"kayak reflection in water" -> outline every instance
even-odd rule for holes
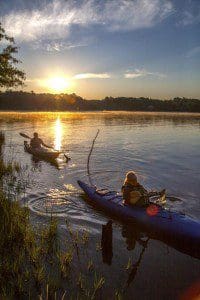
[[[126,243],[128,252],[129,251],[134,250],[135,246],[136,246],[136,242],[142,246],[145,246],[146,244],[146,240],[143,240],[143,238],[147,238],[146,234],[144,233],[135,226],[133,227],[135,228],[128,226],[130,225],[123,225],[122,228],[122,237],[125,238]]]
[[[32,161],[33,168],[34,170],[38,170],[40,172],[42,171],[42,167],[41,162],[45,160],[46,162],[57,169],[58,171],[59,169],[59,165],[56,159],[48,160],[47,158],[46,161],[44,158],[42,159],[36,156],[32,155],[31,161]]]
[[[136,243],[137,241],[138,243],[138,244],[142,246],[142,249],[138,258],[136,262],[132,264],[133,265],[129,268],[131,269],[125,284],[124,289],[124,290],[133,282],[135,278],[139,267],[142,260],[143,256],[148,244],[149,238],[145,234],[135,227],[134,226],[134,230],[129,226],[124,225],[122,228],[122,236],[126,239],[127,249],[128,251],[133,250],[135,249]],[[146,240],[143,240],[143,238],[146,238]]]
[[[43,146],[47,148],[51,148],[52,150],[52,147],[45,144],[42,139],[40,139],[37,132],[36,131],[33,135],[33,137],[30,142],[30,145],[32,149],[41,149],[42,147]]]
[[[127,245],[127,250],[130,251],[135,249],[136,243],[142,247],[140,254],[137,260],[131,265],[129,270],[130,270],[128,277],[124,285],[124,291],[126,291],[126,288],[133,282],[136,275],[144,254],[146,248],[149,240],[148,236],[139,230],[135,225],[134,228],[127,225],[123,225],[122,228],[122,237],[126,239],[125,240]],[[113,252],[113,237],[112,220],[110,220],[104,225],[102,225],[101,247],[103,263],[110,265],[112,264]]]
[[[124,186],[123,184],[122,189],[123,201],[124,205],[130,205],[145,206],[149,204],[149,197],[156,196],[158,195],[161,196],[164,194],[165,194],[165,190],[163,190],[159,192],[149,192],[140,184],[138,182],[136,174],[132,171],[129,171],[126,175],[125,181],[124,182]]]

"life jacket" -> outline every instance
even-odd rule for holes
[[[136,202],[140,202],[141,204],[145,204],[146,202],[145,200],[144,203],[141,200],[147,196],[147,191],[143,186],[138,183],[137,185],[133,185],[129,183],[125,183],[122,187],[122,192],[125,205],[126,204],[131,204],[133,205],[138,203]]]
[[[30,145],[33,149],[40,148],[43,142],[40,138],[32,138],[30,144]]]

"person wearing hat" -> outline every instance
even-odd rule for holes
[[[124,180],[124,184],[122,187],[122,193],[125,206],[126,205],[136,205],[143,206],[147,204],[148,202],[148,192],[143,186],[138,183],[137,178],[137,177],[133,171],[129,171],[126,175],[125,182]]]

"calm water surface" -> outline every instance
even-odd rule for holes
[[[200,204],[199,200],[200,188],[200,162],[199,158],[200,140],[200,114],[148,113],[101,112],[97,113],[0,113],[0,127],[6,134],[6,142],[5,151],[7,159],[13,158],[26,166],[25,177],[29,174],[31,182],[20,202],[30,208],[34,222],[45,223],[53,213],[59,218],[60,229],[64,235],[66,218],[74,229],[86,230],[90,233],[89,254],[103,275],[106,279],[107,299],[111,288],[125,288],[124,298],[129,299],[176,299],[200,279],[200,265],[199,260],[178,251],[162,242],[154,240],[149,240],[146,249],[138,238],[142,233],[136,233],[134,228],[128,228],[114,220],[113,227],[113,256],[111,265],[102,262],[102,253],[98,249],[101,239],[102,225],[110,219],[100,212],[96,211],[83,199],[81,191],[77,184],[77,179],[88,181],[86,169],[88,155],[92,141],[98,129],[100,129],[100,133],[95,145],[90,162],[91,176],[94,183],[99,187],[108,188],[112,190],[120,190],[125,174],[129,170],[134,170],[138,175],[140,182],[149,189],[167,189],[168,200],[166,206],[179,211],[184,212],[196,219],[200,219]],[[67,163],[61,154],[56,166],[44,161],[35,161],[31,155],[23,151],[23,138],[19,136],[19,131],[30,135],[36,131],[40,134],[45,143],[53,145],[56,149],[64,150],[72,159]],[[130,266],[126,271],[128,261]]]

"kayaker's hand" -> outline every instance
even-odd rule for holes
[[[42,146],[43,146],[50,149],[54,149],[54,148],[46,144],[41,140],[41,142]]]
[[[54,148],[48,145],[44,144],[42,145],[45,146],[45,147],[50,149],[54,149]]]

